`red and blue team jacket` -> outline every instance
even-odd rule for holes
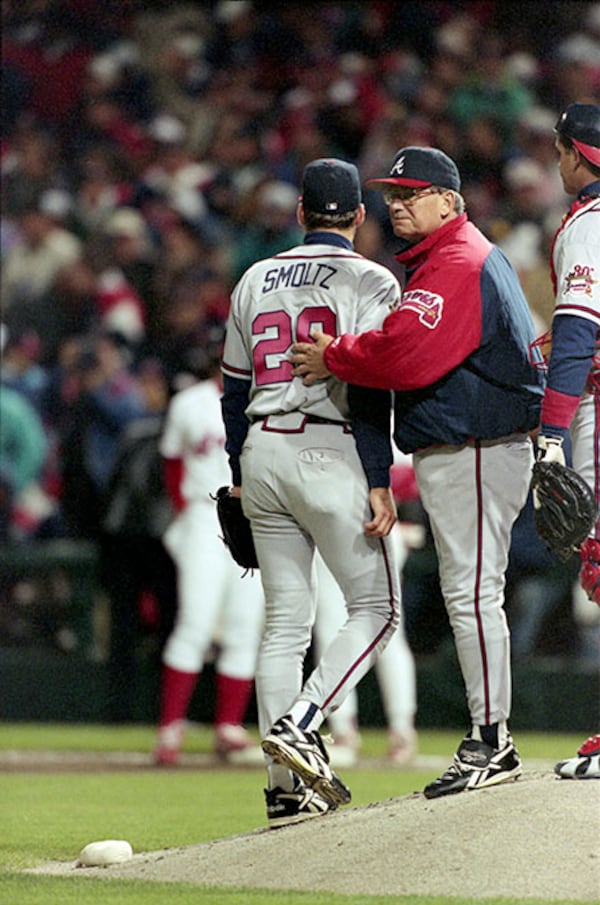
[[[388,315],[381,328],[358,335],[345,334],[336,338],[325,350],[325,364],[335,375],[352,384],[394,390],[395,425],[393,438],[405,454],[438,444],[460,445],[470,440],[493,440],[515,432],[535,429],[539,423],[545,376],[530,362],[529,346],[535,335],[530,311],[514,269],[499,248],[491,244],[463,213],[396,257],[406,269],[408,279],[399,306]]]

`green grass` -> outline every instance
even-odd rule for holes
[[[55,879],[8,876],[4,878],[0,874],[0,900],[7,905],[96,905],[166,905],[524,905],[523,899],[493,898],[480,899],[433,896],[391,895],[381,896],[355,895],[349,896],[327,893],[224,889],[215,887],[200,888],[191,884],[150,884],[145,882],[60,878]],[[550,905],[587,905],[569,900],[553,900]],[[527,898],[527,905],[549,905],[549,900]]]
[[[135,771],[45,772],[0,773],[1,826],[0,839],[0,900],[7,905],[61,905],[72,902],[81,905],[110,903],[200,905],[280,905],[326,905],[408,905],[523,905],[512,898],[464,899],[406,896],[346,896],[326,894],[209,889],[189,884],[166,884],[77,877],[48,877],[20,872],[46,860],[73,861],[86,843],[103,838],[126,838],[137,852],[183,846],[244,833],[265,825],[262,770],[206,769],[159,771],[141,769]],[[155,738],[151,726],[118,727],[40,724],[5,724],[0,731],[0,749],[111,752],[150,752]],[[354,806],[418,791],[439,772],[434,768],[425,770],[354,769],[343,772],[351,781]],[[519,733],[517,741],[523,758],[551,763],[576,749],[581,740],[578,736]],[[461,732],[423,732],[419,733],[419,755],[451,757]],[[199,726],[189,733],[185,748],[189,752],[210,752],[213,737],[208,729]],[[385,734],[375,730],[363,730],[363,755],[381,757],[385,751]],[[546,900],[527,900],[528,905],[542,905]]]
[[[155,739],[154,727],[139,724],[119,726],[43,723],[13,723],[0,725],[0,750],[54,751],[129,752],[151,752]],[[580,745],[582,740],[581,734],[572,734],[519,732],[514,735],[523,758],[528,759],[555,761]],[[446,757],[451,756],[461,736],[461,729],[456,730],[432,731],[421,730],[418,735],[419,754]],[[210,752],[212,743],[212,732],[209,727],[193,724],[185,740],[183,750],[192,753]],[[374,729],[361,729],[362,753],[367,757],[380,757],[385,754],[386,746],[385,732]],[[257,734],[253,727],[248,728],[256,740]]]

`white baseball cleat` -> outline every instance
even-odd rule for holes
[[[555,766],[554,770],[557,775],[562,778],[583,779],[600,779],[600,733],[587,739],[580,747],[575,757],[558,762]]]

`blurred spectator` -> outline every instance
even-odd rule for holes
[[[19,540],[34,533],[40,521],[50,513],[40,486],[42,481],[47,451],[47,443],[42,422],[34,407],[21,393],[3,384],[0,388],[0,538],[3,542]],[[41,509],[37,501],[43,502]]]
[[[157,255],[155,277],[155,288],[161,305],[168,305],[173,299],[178,287],[187,277],[204,272],[209,264],[211,253],[200,232],[193,227],[189,222],[167,207],[157,202],[154,206],[153,218],[155,223],[160,223],[160,240]]]
[[[108,597],[110,611],[109,654],[109,712],[106,717],[112,722],[134,721],[137,692],[135,680],[141,640],[149,641],[144,652],[157,671],[163,646],[172,628],[176,605],[175,572],[173,562],[162,542],[162,536],[172,517],[172,506],[164,488],[159,443],[169,399],[169,384],[163,367],[157,359],[143,359],[136,370],[137,383],[144,402],[144,414],[131,420],[122,431],[116,450],[116,459],[103,499],[101,530],[101,580]]]
[[[302,232],[296,220],[296,212],[298,201],[298,190],[288,183],[274,180],[268,180],[258,185],[248,196],[243,221],[237,232],[237,239],[234,245],[230,273],[232,281],[236,282],[250,265],[263,258],[273,255],[302,241]],[[241,208],[238,208],[238,216],[241,216]]]
[[[76,185],[74,204],[74,217],[76,232],[86,240],[100,233],[116,208],[130,204],[134,194],[134,185],[131,175],[114,148],[104,142],[99,142],[94,145],[78,152],[74,164],[74,177]]]
[[[79,392],[70,409],[68,422],[64,427],[62,450],[63,509],[69,534],[74,537],[98,538],[100,514],[118,453],[118,446],[124,430],[130,422],[145,413],[145,403],[138,384],[128,365],[128,351],[120,336],[108,333],[102,333],[82,345],[74,367]]]
[[[5,136],[2,159],[2,182],[1,191],[3,216],[9,218],[18,218],[25,207],[34,205],[46,189],[65,190],[69,183],[62,157],[62,149],[60,143],[54,135],[40,126],[25,122],[17,124],[14,129]]]
[[[174,377],[178,372],[191,370],[195,373],[206,355],[211,354],[213,346],[223,331],[229,308],[229,297],[226,283],[218,273],[210,270],[204,270],[190,274],[178,284],[171,301],[166,307],[164,315],[164,336],[160,346],[161,356],[169,374]]]
[[[119,334],[134,348],[141,344],[145,336],[146,312],[144,302],[120,268],[109,264],[97,276],[95,288],[100,325],[101,329]]]
[[[161,112],[151,122],[148,127],[148,134],[151,141],[151,155],[140,179],[141,187],[163,197],[172,209],[176,210],[189,221],[199,225],[208,217],[208,212],[203,190],[213,177],[215,170],[211,164],[199,161],[187,145],[188,133],[187,127],[175,117],[168,113]]]
[[[536,162],[544,171],[544,180],[541,188],[547,208],[551,210],[555,208],[562,214],[564,193],[556,161],[556,152],[554,146],[554,127],[558,118],[554,111],[544,107],[536,105],[524,112],[518,120],[515,144],[524,158]]]
[[[60,222],[62,212],[58,212],[54,206],[54,197],[48,192],[43,192],[39,197],[23,203],[17,221],[19,235],[14,245],[8,249],[2,268],[1,289],[4,310],[10,312],[11,307],[22,304],[35,304],[52,286],[59,271],[64,265],[77,259],[82,254],[82,243],[73,233],[63,228]]]
[[[151,154],[151,145],[143,123],[136,121],[130,111],[126,110],[124,105],[111,95],[97,97],[83,97],[79,113],[80,123],[78,128],[80,146],[86,150],[98,144],[103,144],[110,148],[126,162],[130,173],[134,176],[142,172]]]
[[[497,214],[491,229],[492,237],[506,254],[520,276],[539,265],[542,260],[544,221],[547,211],[545,192],[546,179],[544,170],[539,162],[522,156],[509,161],[504,168],[502,175],[506,191],[497,207]]]
[[[141,331],[155,335],[159,329],[159,317],[156,287],[156,247],[145,219],[138,209],[124,206],[116,208],[106,221],[102,233],[107,243],[106,254],[112,265],[119,269],[128,284],[137,295],[143,306]]]
[[[511,148],[514,137],[514,132],[519,116],[534,102],[529,90],[522,85],[510,72],[506,64],[506,51],[501,35],[490,31],[483,31],[477,35],[471,48],[472,56],[471,64],[460,83],[451,92],[449,99],[449,111],[461,127],[468,127],[472,120],[479,117],[492,116],[498,123],[501,142],[505,149]]]
[[[496,202],[501,196],[503,169],[506,163],[507,155],[502,135],[501,123],[494,113],[484,115],[475,115],[466,122],[463,149],[458,160],[465,183],[476,184],[487,190]]]
[[[83,20],[70,4],[52,4],[42,3],[21,20],[12,18],[8,9],[4,18],[6,29],[3,46],[3,63],[10,67],[11,77],[16,85],[24,83],[27,87],[27,108],[39,121],[51,126],[65,126],[78,101],[85,71],[93,52],[85,37],[86,33]]]
[[[39,363],[41,344],[38,335],[32,330],[16,331],[11,328],[6,331],[7,335],[5,340],[0,369],[0,379],[2,388],[8,387],[20,393],[32,406],[40,417],[43,418],[43,401],[48,383],[48,375],[46,371]]]
[[[211,39],[206,50],[206,58],[211,65],[218,69],[229,69],[236,65],[248,66],[253,64],[259,54],[256,30],[255,5],[248,0],[219,0],[215,8],[215,28]]]
[[[554,49],[553,56],[554,65],[551,71],[552,101],[557,109],[562,109],[570,102],[574,100],[591,103],[596,102],[600,91],[600,32],[598,2],[587,5],[578,31],[572,31],[560,39]],[[573,20],[568,24],[573,28]]]
[[[33,304],[22,304],[11,309],[6,318],[7,322],[17,333],[34,331],[39,339],[39,361],[44,368],[51,368],[57,363],[60,345],[67,338],[73,336],[84,337],[99,326],[100,320],[96,291],[96,274],[85,257],[79,257],[61,266],[50,289]]]
[[[192,150],[201,154],[219,113],[219,108],[207,101],[204,92],[210,85],[212,71],[204,52],[207,38],[210,33],[210,24],[207,12],[197,4],[170,4],[166,6],[147,7],[136,14],[133,33],[139,54],[139,66],[149,79],[149,87],[155,115],[158,111],[167,111],[189,130]]]

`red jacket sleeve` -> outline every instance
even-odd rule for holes
[[[181,491],[184,472],[184,464],[182,458],[163,458],[163,469],[164,481],[167,492],[176,511],[180,512],[185,508],[186,502]]]
[[[447,267],[441,291],[439,276],[435,287],[434,273],[429,281],[425,279],[406,290],[398,308],[387,317],[380,330],[371,330],[359,335],[346,334],[336,338],[325,350],[324,361],[328,369],[342,380],[359,385],[403,391],[423,388],[434,383],[461,363],[478,347],[481,340],[481,306],[477,276],[472,273],[461,274],[458,267]]]

